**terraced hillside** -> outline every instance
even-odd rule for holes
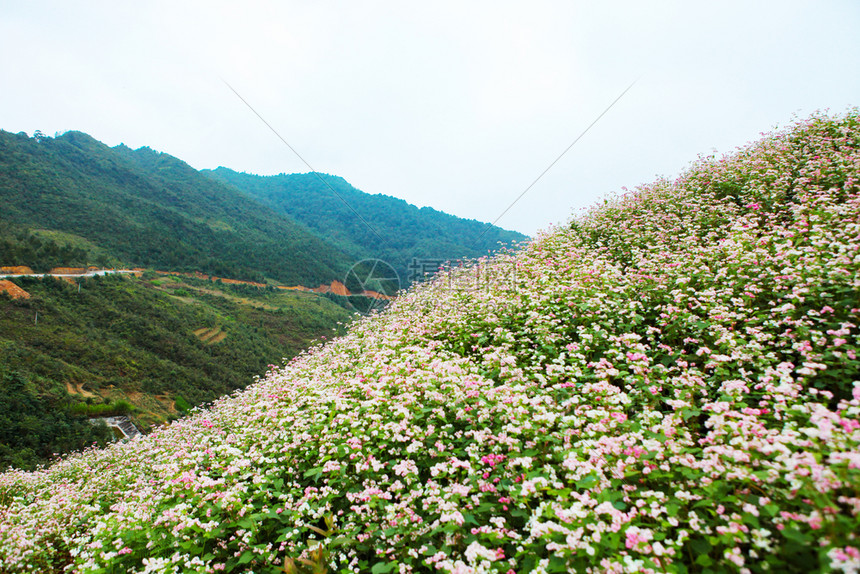
[[[38,473],[13,472],[0,476],[0,570],[7,572],[458,572],[856,572],[860,564],[860,371],[860,113],[854,110],[838,117],[816,116],[723,159],[704,158],[675,181],[659,181],[613,198],[563,227],[540,235],[518,253],[504,254],[407,292],[384,312],[354,324],[347,335],[312,349],[244,390],[144,438],[67,458]]]
[[[14,290],[4,290],[0,280],[0,391],[7,400],[0,405],[0,470],[10,466],[32,469],[59,453],[82,449],[93,442],[92,427],[84,414],[98,416],[98,410],[121,401],[131,405],[133,422],[145,431],[181,414],[184,410],[244,387],[271,364],[281,364],[320,337],[330,337],[350,316],[346,303],[313,294],[222,283],[177,275],[164,275],[148,272],[139,277],[132,275],[78,278],[72,283],[58,279],[16,278],[8,282]],[[83,430],[70,438],[67,427]],[[19,406],[8,398],[20,393]],[[19,292],[28,296],[14,297]]]

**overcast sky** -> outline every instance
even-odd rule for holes
[[[493,221],[633,82],[633,86],[497,224],[529,234],[560,222],[609,193],[682,172],[699,154],[730,152],[770,130],[821,109],[841,112],[860,103],[860,1],[692,2],[571,2],[448,2],[175,2],[0,2],[0,129],[51,134],[79,129],[110,145],[146,146],[174,155],[198,169],[223,166],[260,175],[310,171],[224,83],[231,85],[316,171],[339,175],[364,192],[388,194],[474,220]]]

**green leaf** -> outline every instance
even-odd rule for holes
[[[707,540],[700,538],[690,540],[690,545],[692,549],[695,554],[707,554],[711,549],[711,544]]]
[[[801,544],[807,544],[810,542],[810,538],[805,534],[801,532],[797,529],[793,527],[786,527],[781,531],[783,536],[788,539],[797,542]]]
[[[254,555],[252,552],[245,552],[238,560],[237,564],[245,564],[249,562],[253,559]]]
[[[387,563],[381,562],[375,564],[371,569],[372,574],[384,574],[390,571],[399,565],[396,561],[392,561]]]
[[[598,478],[594,474],[590,474],[585,477],[575,482],[578,488],[584,489],[588,489],[595,485],[598,481]]]
[[[316,467],[314,468],[309,470],[304,473],[304,477],[306,478],[316,476],[322,473],[323,467]]]
[[[684,408],[681,410],[681,414],[685,422],[691,418],[692,418],[701,414],[701,412],[699,409],[691,408]]]

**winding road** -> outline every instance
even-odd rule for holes
[[[22,277],[36,277],[40,278],[49,277],[66,278],[87,277],[102,276],[112,274],[132,274],[136,272],[132,270],[97,270],[81,273],[58,274],[46,273],[20,274],[0,274],[0,279],[4,279]]]

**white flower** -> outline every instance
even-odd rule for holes
[[[486,548],[476,541],[474,541],[466,548],[465,555],[470,564],[476,564],[478,558],[490,561],[496,561],[496,553],[490,549]]]
[[[166,573],[172,570],[173,565],[170,559],[164,558],[144,558],[143,561],[144,569],[141,574],[153,574]]]

